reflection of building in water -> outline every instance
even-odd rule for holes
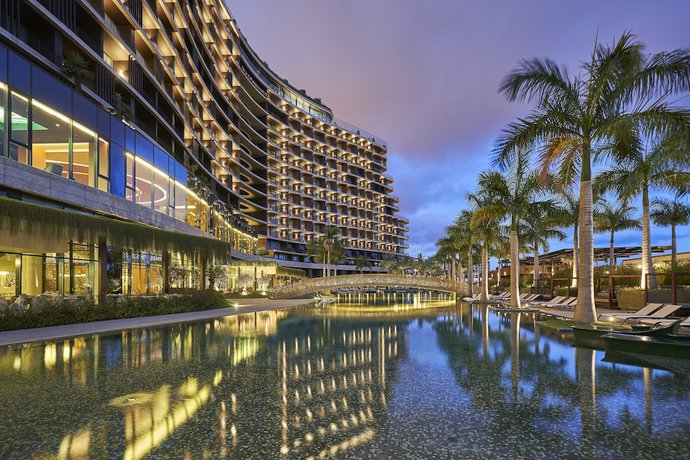
[[[371,439],[385,420],[392,382],[397,378],[397,363],[405,349],[405,327],[394,321],[367,321],[298,316],[277,311],[223,318],[215,321],[156,330],[127,331],[113,336],[73,339],[46,345],[34,344],[0,351],[0,375],[17,375],[0,386],[0,403],[12,402],[13,409],[1,408],[14,418],[12,433],[0,431],[0,459],[3,452],[22,452],[26,444],[38,446],[31,454],[38,458],[120,458],[138,460],[150,454],[162,457],[219,458],[334,456]],[[40,417],[23,410],[30,402],[43,409]]]
[[[279,340],[277,350],[279,366],[281,413],[281,453],[290,456],[333,456],[372,438],[379,418],[386,413],[386,407],[390,394],[388,383],[397,370],[395,364],[404,348],[404,329],[393,323],[378,327],[367,326],[343,328],[343,323],[324,320],[322,332],[313,327],[293,338]]]

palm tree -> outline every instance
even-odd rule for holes
[[[685,193],[690,182],[690,173],[680,169],[690,165],[690,160],[686,148],[686,144],[671,136],[664,138],[648,147],[639,142],[624,152],[611,152],[612,166],[597,176],[597,186],[604,190],[615,190],[621,198],[626,200],[642,195],[642,255],[641,288],[647,287],[647,278],[649,274],[649,287],[656,288],[651,252],[650,205],[650,189],[672,190],[679,194]],[[690,123],[690,114],[687,121]]]
[[[656,225],[663,226],[671,226],[672,252],[672,267],[675,271],[677,264],[676,225],[687,225],[690,221],[690,206],[680,202],[677,199],[671,200],[660,198],[655,198],[652,202],[652,206],[651,217],[654,221]]]
[[[690,52],[681,50],[647,56],[644,52],[644,47],[632,34],[626,32],[612,46],[596,45],[589,62],[582,65],[583,73],[571,78],[567,70],[550,60],[537,58],[526,60],[503,80],[500,89],[510,101],[529,101],[536,105],[529,115],[510,124],[496,143],[494,162],[504,168],[512,163],[518,152],[525,148],[539,147],[542,171],[558,166],[559,176],[566,178],[579,177],[580,190],[578,300],[574,315],[574,321],[590,323],[596,319],[593,277],[593,233],[592,164],[603,151],[627,152],[635,143],[634,126],[642,125],[661,132],[679,131],[687,132],[690,113],[687,109],[671,107],[664,101],[668,94],[690,90]]]
[[[598,232],[610,232],[609,269],[611,272],[615,272],[615,251],[614,236],[616,232],[627,229],[640,228],[639,222],[629,216],[637,209],[629,204],[624,200],[620,202],[613,202],[605,201],[597,204],[594,211],[594,218],[595,230]]]
[[[519,236],[519,228],[533,207],[540,207],[553,206],[553,201],[549,199],[538,200],[547,191],[546,184],[543,179],[529,164],[529,154],[525,151],[520,151],[511,167],[505,174],[494,171],[485,171],[480,174],[478,182],[479,188],[476,194],[480,203],[487,203],[475,211],[475,221],[480,222],[494,221],[508,218],[510,225],[510,267],[511,271],[510,280],[511,307],[520,308],[519,289],[519,255],[520,251]]]
[[[324,276],[330,276],[330,264],[336,265],[345,257],[345,246],[339,235],[339,231],[336,227],[326,226],[324,234],[315,239],[311,239],[307,247],[307,254],[313,257],[322,263]]]
[[[356,269],[359,270],[360,274],[363,274],[363,270],[366,268],[370,268],[371,264],[370,260],[366,257],[361,256],[354,259]]]
[[[532,250],[533,254],[533,286],[538,287],[540,279],[540,264],[539,253],[540,249],[546,251],[548,250],[550,239],[557,239],[561,241],[565,240],[565,233],[558,228],[560,224],[559,218],[563,215],[563,209],[556,205],[551,201],[546,201],[543,205],[530,208],[526,217],[522,232],[522,237],[527,243],[528,248]]]
[[[464,248],[467,254],[467,295],[472,298],[473,294],[473,254],[477,240],[477,233],[471,224],[473,217],[473,212],[469,210],[462,210],[457,218],[456,217],[455,225],[458,230],[458,237],[462,239]]]
[[[500,221],[503,217],[492,220],[487,218],[483,218],[481,212],[476,212],[476,210],[491,204],[477,195],[469,192],[466,196],[467,201],[475,208],[470,224],[471,230],[474,231],[479,241],[481,241],[481,300],[485,301],[489,299],[489,255],[500,242]]]
[[[571,226],[573,229],[573,241],[572,264],[571,287],[578,287],[577,279],[578,273],[577,269],[578,265],[578,244],[579,222],[579,211],[580,205],[579,196],[578,198],[569,186],[560,190],[559,195],[563,212],[559,219],[560,223],[565,227]]]
[[[446,262],[450,261],[450,268],[447,273],[449,280],[455,280],[456,262],[456,255],[457,251],[455,245],[455,241],[450,236],[446,236],[439,239],[435,244],[437,248],[436,257]],[[448,229],[446,229],[446,234],[448,234]]]

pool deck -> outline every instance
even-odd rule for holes
[[[313,304],[313,300],[307,299],[285,300],[255,299],[229,299],[230,302],[237,302],[240,306],[190,312],[92,322],[0,332],[0,346],[15,345],[31,342],[51,341],[87,335],[117,332],[124,330],[157,327],[180,323],[198,322],[222,317],[248,313],[252,313]]]

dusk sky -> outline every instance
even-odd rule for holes
[[[274,71],[312,96],[319,97],[334,111],[335,116],[377,134],[389,143],[389,174],[394,177],[395,194],[400,197],[401,214],[410,219],[410,255],[435,253],[434,243],[465,205],[464,195],[475,188],[478,172],[491,166],[489,153],[498,134],[511,120],[528,112],[529,106],[508,102],[496,91],[502,78],[525,57],[550,57],[576,73],[578,65],[589,57],[598,32],[600,41],[609,43],[630,28],[652,52],[690,47],[690,0],[507,1],[399,0],[227,0],[230,10],[251,46]],[[636,230],[618,233],[616,243],[622,245],[640,245],[641,233]],[[652,244],[670,244],[670,229],[652,228]],[[690,232],[687,227],[678,229],[679,250],[690,250]],[[595,246],[608,246],[608,235],[596,235]],[[554,243],[551,249],[571,246],[571,242]],[[688,98],[679,103],[690,106]]]

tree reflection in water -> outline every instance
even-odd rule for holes
[[[477,429],[472,441],[481,443],[472,450],[490,452],[503,456],[535,456],[548,452],[550,457],[655,457],[688,453],[687,434],[690,430],[687,416],[678,418],[677,405],[690,408],[688,380],[652,369],[601,363],[602,353],[590,349],[565,347],[535,324],[532,315],[514,313],[492,317],[485,306],[460,306],[451,318],[437,322],[435,326],[440,347],[448,353],[450,366],[460,387],[471,395],[472,409],[484,412],[483,425]],[[653,404],[663,405],[665,416],[660,420],[653,420]],[[472,339],[475,326],[482,331],[482,341]],[[630,408],[642,403],[644,410],[637,414]],[[467,329],[457,328],[455,324],[468,324]],[[558,353],[552,353],[552,348],[558,348]],[[652,388],[661,388],[655,394]]]
[[[201,458],[477,458],[509,458],[680,457],[690,455],[687,438],[690,427],[690,390],[687,379],[660,370],[602,362],[602,352],[572,347],[562,335],[540,329],[532,315],[491,313],[487,307],[437,306],[433,308],[349,305],[330,308],[266,312],[230,317],[210,322],[0,349],[0,418],[0,458]]]

